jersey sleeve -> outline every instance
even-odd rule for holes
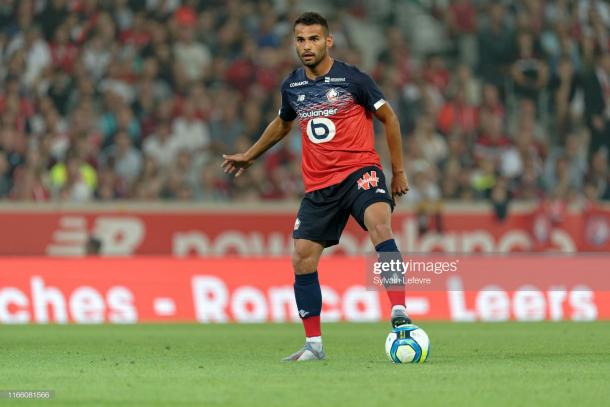
[[[283,83],[281,89],[281,106],[279,110],[278,114],[281,119],[285,121],[292,121],[296,118],[297,114],[293,108],[290,104],[289,99]]]
[[[360,104],[370,111],[375,111],[377,110],[386,103],[384,95],[372,78],[368,75],[356,69],[354,76],[354,82],[356,86],[355,97],[357,103]]]

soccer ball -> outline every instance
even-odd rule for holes
[[[424,330],[413,324],[406,324],[393,329],[387,337],[385,344],[386,353],[392,362],[397,363],[422,363],[426,361],[429,355],[430,342],[428,337]]]

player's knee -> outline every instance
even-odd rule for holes
[[[292,257],[292,261],[293,267],[295,274],[306,274],[315,271],[316,267],[315,260],[310,256],[299,254],[295,252]]]
[[[313,272],[317,269],[317,256],[313,251],[306,248],[300,247],[297,245],[292,255],[292,261],[293,267],[295,274],[305,274]]]
[[[317,270],[318,266],[318,259],[320,256],[318,252],[315,248],[310,246],[306,244],[300,244],[296,243],[294,247],[294,251],[292,253],[292,266],[294,269],[295,274],[304,274],[311,273]]]
[[[373,227],[369,229],[370,236],[372,241],[377,244],[392,238],[392,230],[390,225],[386,223],[376,223]]]

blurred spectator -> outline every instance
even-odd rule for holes
[[[155,157],[151,156],[147,156],[144,160],[142,172],[135,184],[133,194],[136,199],[143,200],[154,200],[159,198],[164,186],[164,179],[162,174],[162,170],[159,166]]]
[[[140,151],[133,146],[132,141],[128,134],[121,130],[115,137],[115,144],[109,147],[103,152],[100,160],[102,166],[113,168],[117,175],[127,182],[129,186],[134,182],[140,173],[142,166],[142,156]]]
[[[442,182],[441,187],[442,196],[448,199],[452,199],[457,200],[461,198],[460,179],[460,175],[463,169],[458,159],[449,159],[446,164],[441,178]]]
[[[195,26],[197,22],[197,16],[196,11],[184,5],[176,12],[175,17],[176,41],[173,47],[173,51],[178,64],[176,69],[182,69],[189,81],[195,81],[205,77],[211,62],[211,57],[210,52],[207,47],[203,43],[195,41]]]
[[[511,66],[511,77],[514,82],[514,88],[517,98],[527,98],[537,103],[539,101],[540,93],[546,85],[548,80],[548,66],[540,57],[535,49],[534,36],[528,32],[520,32],[517,36],[517,44],[516,57]]]
[[[405,85],[411,78],[412,72],[414,68],[414,64],[409,52],[405,37],[398,26],[391,26],[386,29],[386,47],[380,54],[376,65],[373,71],[373,76],[377,81],[381,82],[386,75],[389,75],[391,70],[395,69],[400,86]]]
[[[77,202],[81,202],[86,201],[92,198],[97,184],[97,175],[95,169],[81,159],[78,155],[72,153],[67,156],[66,162],[59,162],[50,168],[49,177],[52,194],[62,200],[67,200]]]
[[[550,189],[562,182],[558,177],[564,176],[564,171],[567,178],[565,180],[570,187],[580,190],[587,170],[587,163],[586,152],[581,147],[581,141],[579,137],[575,135],[570,135],[567,139],[564,147],[558,147],[552,150],[546,162],[545,175],[545,181]]]
[[[163,168],[168,168],[173,164],[178,147],[172,137],[170,126],[167,122],[161,122],[156,127],[156,131],[145,140],[143,150],[146,156],[152,158]]]
[[[415,143],[417,143],[421,149],[424,156],[428,162],[437,165],[447,157],[448,153],[448,146],[443,136],[436,132],[435,129],[433,118],[426,116],[422,116],[417,123],[414,133]]]
[[[474,153],[475,159],[489,161],[494,166],[499,163],[502,157],[507,151],[511,144],[509,140],[504,134],[502,126],[502,120],[496,116],[491,116],[481,123],[481,133],[476,141],[474,148]]]
[[[444,59],[438,54],[431,54],[427,59],[423,72],[423,79],[442,93],[445,92],[449,84],[450,78],[450,71],[446,68]]]
[[[113,48],[113,44],[105,42],[104,38],[98,34],[89,41],[86,44],[83,51],[82,61],[86,70],[91,76],[93,80],[97,81],[101,79],[111,61]]]
[[[490,195],[490,199],[493,206],[496,218],[500,221],[504,221],[508,214],[508,209],[509,203],[511,198],[507,180],[503,177],[499,177],[494,185]]]
[[[50,197],[49,185],[46,176],[44,165],[45,158],[40,148],[31,148],[28,152],[25,165],[18,168],[15,173],[14,177],[14,187],[11,193],[13,199],[28,201],[47,201]]]
[[[589,193],[587,194],[590,199],[610,201],[610,171],[608,163],[608,152],[600,150],[594,153],[588,173],[586,177],[586,184],[585,188],[589,187]]]
[[[0,198],[7,197],[12,187],[12,178],[10,174],[10,167],[5,152],[0,150]]]
[[[6,52],[10,55],[19,50],[24,52],[25,64],[25,68],[22,79],[24,85],[34,87],[45,68],[51,64],[51,54],[48,44],[41,36],[39,29],[32,26],[27,30],[20,33],[13,37],[9,44]]]
[[[440,234],[443,229],[441,195],[441,191],[435,180],[435,176],[430,167],[424,165],[417,168],[411,180],[410,187],[406,200],[415,206],[419,234],[423,234],[434,228]]]
[[[70,41],[69,25],[63,24],[57,30],[53,32],[53,40],[50,44],[50,49],[53,68],[62,70],[66,73],[72,73],[74,69],[74,66],[78,57],[78,47]]]
[[[471,67],[475,66],[478,58],[476,34],[478,27],[478,14],[474,3],[470,0],[452,0],[447,10],[446,17],[447,27],[451,36],[456,42],[455,46],[458,52],[458,57],[460,61]]]
[[[513,32],[507,21],[506,14],[506,8],[502,2],[485,2],[483,7],[487,7],[487,13],[484,14],[485,18],[479,29],[478,37],[479,53],[478,57],[479,61],[479,70],[485,82],[493,83],[497,88],[503,88],[506,71],[506,65],[509,63],[512,52]]]
[[[517,185],[519,189],[515,189],[515,198],[524,200],[537,201],[543,196],[544,190],[544,182],[542,176],[542,170],[540,165],[534,157],[530,155],[523,156],[523,158],[521,174],[516,179],[515,185]]]
[[[438,114],[438,121],[437,125],[441,133],[448,134],[454,131],[458,131],[471,135],[476,132],[478,124],[478,120],[476,108],[471,104],[467,100],[466,90],[464,86],[458,86],[455,90],[449,101],[445,103]]]
[[[66,19],[69,13],[68,0],[51,0],[46,2],[43,11],[39,15],[37,19],[38,24],[41,26],[44,36],[47,40],[51,40],[58,34],[56,33],[65,30],[58,29]]]
[[[572,118],[570,112],[570,106],[575,98],[579,84],[579,80],[572,61],[567,55],[560,59],[556,72],[552,75],[549,86],[552,93],[551,104],[551,108],[554,112],[556,116],[556,127],[559,137],[559,142],[564,142],[566,133],[571,129]]]
[[[541,149],[543,145],[545,146],[550,142],[548,133],[537,118],[535,103],[531,100],[526,98],[521,100],[518,104],[516,109],[513,113],[513,120],[510,121],[508,128],[509,133],[514,138],[525,132],[532,137],[532,141],[538,144]]]
[[[127,196],[127,187],[121,178],[119,178],[113,168],[102,168],[98,171],[97,178],[98,182],[95,194],[96,199],[103,201],[111,201],[118,198],[123,198]]]
[[[174,121],[172,131],[172,140],[175,144],[177,149],[185,149],[192,152],[198,151],[202,151],[210,146],[211,141],[207,124],[196,114],[194,102],[188,98],[183,105],[182,115]]]
[[[585,115],[591,134],[591,139],[589,149],[589,153],[591,156],[602,147],[610,152],[610,52],[607,51],[598,57],[596,66],[587,74],[583,80],[583,84],[585,96]]]
[[[480,161],[478,168],[474,170],[471,176],[471,183],[474,193],[475,191],[477,199],[488,199],[492,190],[496,184],[497,175],[496,174],[495,164],[492,158],[484,157]]]
[[[505,118],[505,109],[500,99],[498,89],[495,85],[488,83],[482,87],[482,99],[478,111],[478,118],[479,122],[486,122],[491,117],[496,117],[502,120]]]
[[[210,136],[213,148],[215,152],[231,151],[235,151],[235,145],[238,138],[243,134],[244,128],[240,115],[238,104],[236,100],[229,100],[224,103],[221,111],[210,122]]]
[[[194,187],[198,181],[197,169],[193,162],[192,151],[188,149],[183,149],[178,152],[172,167],[168,170],[167,180],[161,193],[161,196],[166,199],[174,199],[185,200],[194,198]]]
[[[227,185],[223,178],[223,173],[221,168],[212,162],[203,166],[199,172],[199,182],[196,183],[194,194],[196,200],[200,201],[219,202],[228,200],[227,191]]]

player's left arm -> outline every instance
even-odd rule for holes
[[[402,143],[399,121],[391,106],[387,102],[374,111],[375,116],[381,121],[384,127],[390,155],[392,170],[391,191],[392,197],[405,195],[409,189],[408,179],[404,170]]]

